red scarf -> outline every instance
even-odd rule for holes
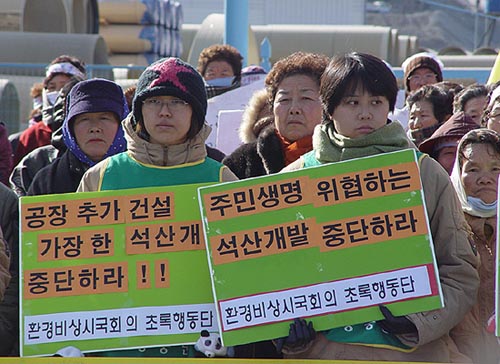
[[[298,159],[302,155],[312,150],[312,135],[306,136],[293,142],[286,140],[276,129],[276,133],[280,140],[282,144],[285,157],[285,164],[286,166]]]

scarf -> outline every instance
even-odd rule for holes
[[[410,143],[403,128],[399,122],[394,122],[388,121],[388,124],[373,132],[364,136],[356,138],[350,138],[337,133],[335,130],[332,122],[316,126],[313,136],[313,147],[315,151],[315,157],[322,163],[327,163],[353,159],[410,148]]]
[[[226,87],[220,86],[211,86],[207,84],[205,84],[205,88],[207,95],[207,99],[217,96],[240,87],[241,83],[240,79],[235,79],[231,85]]]
[[[83,163],[91,167],[97,163],[92,160],[82,151],[77,142],[75,136],[70,132],[69,122],[65,121],[62,127],[63,139],[64,143],[72,154],[79,160]],[[124,151],[127,149],[127,146],[122,126],[119,124],[118,128],[113,141],[103,158],[104,159],[108,157]]]
[[[285,166],[289,165],[296,160],[302,155],[312,150],[312,135],[309,135],[295,141],[291,142],[287,140],[276,130],[275,132],[279,138],[282,144],[285,157]]]
[[[442,124],[438,123],[436,124],[425,128],[415,129],[409,129],[408,132],[408,136],[410,139],[412,141],[418,146],[423,142],[432,136],[434,133],[441,125]]]

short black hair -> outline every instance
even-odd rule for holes
[[[481,84],[474,84],[467,86],[457,94],[454,98],[453,108],[453,112],[456,113],[464,110],[465,104],[472,99],[482,97],[487,97],[488,93],[488,90],[486,86]]]
[[[389,102],[390,111],[394,111],[398,90],[397,81],[392,71],[384,61],[374,55],[363,53],[353,52],[340,56],[336,56],[330,61],[321,78],[320,90],[320,94],[323,104],[325,117],[329,120],[336,107],[340,104],[342,99],[350,92],[361,86],[372,95],[386,97]]]
[[[452,100],[447,92],[441,88],[433,84],[431,85],[425,85],[414,91],[407,97],[407,102],[409,109],[417,102],[426,101],[431,103],[433,109],[433,113],[439,124],[444,123],[449,116],[452,115]]]

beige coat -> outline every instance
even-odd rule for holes
[[[500,363],[500,344],[494,335],[486,331],[487,321],[493,313],[495,309],[495,271],[496,262],[495,258],[496,246],[496,231],[497,217],[483,218],[465,214],[467,220],[473,231],[474,242],[481,259],[481,264],[479,268],[480,282],[480,286],[478,294],[477,302],[461,323],[451,331],[451,336],[455,341],[461,352],[470,357],[474,363],[489,364],[496,364]]]
[[[127,142],[127,152],[137,161],[144,164],[164,167],[196,162],[205,159],[207,154],[205,143],[211,131],[211,129],[206,123],[201,130],[193,139],[189,140],[182,144],[166,147],[148,142],[140,137],[133,128],[131,121],[132,113],[121,123],[124,129]],[[108,160],[103,160],[87,171],[83,177],[78,188],[77,192],[81,192],[100,191],[101,174],[106,170]],[[238,179],[229,168],[225,167],[222,170],[221,181],[233,181]]]
[[[474,304],[479,285],[479,277],[477,269],[479,259],[474,253],[469,238],[469,230],[453,187],[445,170],[434,160],[425,156],[420,163],[420,174],[423,185],[426,205],[444,299],[445,307],[441,309],[413,314],[406,316],[415,324],[419,335],[404,335],[398,337],[404,344],[417,348],[412,353],[405,353],[393,350],[376,348],[358,345],[341,344],[327,340],[324,335],[319,334],[316,340],[304,352],[285,355],[289,358],[299,358],[341,360],[370,360],[448,362],[454,360],[466,362],[467,358],[458,359],[460,355],[449,335],[449,331],[461,321]],[[285,168],[289,170],[302,168],[302,158]]]

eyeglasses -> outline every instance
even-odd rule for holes
[[[419,75],[414,75],[409,77],[408,80],[416,82],[424,81],[425,82],[431,82],[437,80],[437,75],[434,73],[427,73],[429,74]]]
[[[143,101],[143,106],[149,109],[156,111],[160,111],[165,104],[169,110],[173,112],[181,110],[185,108],[190,104],[185,101],[180,99],[171,99],[163,100],[152,98],[150,98]]]

